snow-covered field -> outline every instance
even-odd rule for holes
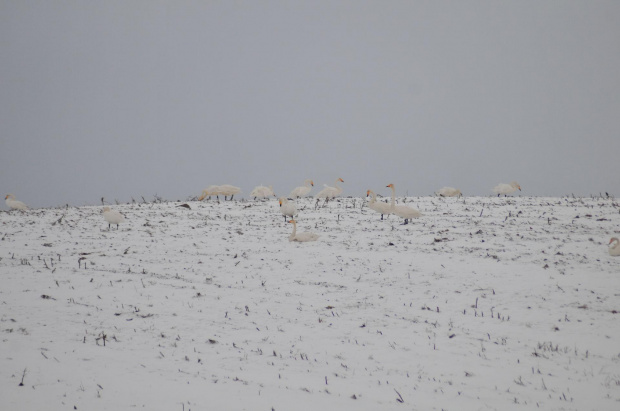
[[[98,207],[66,208],[0,212],[0,409],[5,410],[284,410],[485,410],[489,409],[620,410],[620,258],[608,256],[608,239],[620,232],[620,206],[613,198],[508,198],[486,197],[454,198],[414,197],[405,201],[426,214],[408,226],[392,215],[384,221],[359,198],[343,198],[318,207],[313,199],[298,200],[298,230],[320,233],[318,242],[292,243],[287,240],[292,228],[280,214],[277,201],[189,201],[190,210],[171,202],[111,206],[126,215],[127,222],[109,232]]]

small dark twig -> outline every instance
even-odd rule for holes
[[[62,224],[62,221],[65,216],[66,215],[62,215],[59,219],[53,222],[52,225],[53,226],[57,224]]]
[[[23,382],[26,374],[27,368],[25,368],[23,372],[22,378],[20,384],[19,382],[19,386],[24,386],[24,383]]]

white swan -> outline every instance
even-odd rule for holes
[[[504,195],[510,194],[514,192],[518,189],[521,192],[521,188],[519,184],[515,181],[514,181],[509,184],[501,183],[496,186],[493,188],[493,192],[497,194],[499,196],[498,197],[503,194]]]
[[[462,196],[462,194],[460,190],[452,187],[444,187],[442,188],[435,193],[438,195],[444,197],[451,197]]]
[[[391,205],[387,203],[383,202],[377,201],[376,194],[371,190],[367,190],[367,196],[371,194],[371,199],[368,204],[369,208],[381,214],[381,220],[383,220],[384,214],[391,215]]]
[[[416,209],[405,205],[401,205],[395,206],[395,189],[394,184],[390,184],[386,187],[390,187],[392,189],[391,212],[396,215],[400,217],[405,219],[404,224],[408,224],[409,220],[413,218],[418,218],[422,216],[422,213]]]
[[[305,242],[316,241],[319,237],[319,235],[314,233],[306,232],[297,234],[296,231],[297,228],[295,220],[291,220],[287,222],[294,224],[293,225],[293,231],[291,235],[289,237],[289,241]]]
[[[15,196],[12,194],[7,194],[5,198],[5,202],[9,209],[21,210],[23,211],[28,209],[28,206],[24,203],[15,199]]]
[[[293,218],[297,213],[297,211],[295,203],[290,201],[286,198],[282,196],[279,200],[280,208],[281,212],[283,215],[285,219],[286,222],[288,219],[287,217]]]
[[[111,224],[115,224],[117,225],[117,229],[118,231],[119,224],[124,222],[125,220],[122,214],[119,212],[115,210],[111,210],[110,207],[105,206],[101,212],[106,222],[108,222],[109,226],[109,231],[111,228]]]
[[[304,186],[299,186],[293,189],[289,195],[289,197],[294,198],[304,197],[308,195],[311,190],[311,186],[314,186],[313,180],[307,179],[304,182]]]
[[[275,194],[273,190],[272,186],[267,187],[265,186],[260,185],[260,186],[255,187],[253,191],[250,194],[251,197],[254,197],[254,199],[259,198],[267,198],[273,196],[275,197]]]
[[[203,190],[201,195],[198,199],[198,201],[201,201],[207,197],[211,197],[212,195],[216,195],[217,197],[220,193],[220,186],[214,185],[212,185]]]
[[[620,256],[620,241],[618,238],[614,237],[610,239],[609,243],[610,247],[609,248],[609,252],[610,256]]]
[[[227,196],[230,196],[229,200],[232,200],[234,195],[240,193],[241,189],[238,187],[226,184],[224,185],[219,186],[219,194],[224,195],[224,199],[225,201]]]
[[[344,182],[343,178],[338,178],[335,182],[333,187],[325,185],[323,189],[316,195],[316,198],[334,198],[342,193],[343,189],[342,188],[338,186],[338,182]]]
[[[224,199],[225,201],[227,196],[231,196],[229,200],[232,200],[233,196],[241,192],[241,189],[238,187],[226,184],[227,185],[212,185],[207,188],[203,190],[201,195],[198,199],[198,201],[202,201],[204,198],[209,197],[209,198],[214,195],[219,199],[219,195],[224,195]]]

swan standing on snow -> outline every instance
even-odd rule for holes
[[[304,182],[304,186],[300,186],[293,189],[289,195],[289,197],[294,198],[298,198],[307,196],[311,190],[311,186],[314,186],[313,180],[307,179]]]
[[[291,220],[287,223],[292,223],[294,228],[292,233],[289,237],[289,241],[305,242],[316,241],[319,237],[319,235],[314,233],[306,232],[297,234],[296,231],[297,225],[296,227],[296,222],[295,220]]]
[[[521,188],[519,184],[515,181],[514,181],[509,184],[501,183],[496,186],[493,188],[493,192],[497,194],[499,198],[501,194],[505,195],[510,194],[517,190],[521,191]]]
[[[285,219],[286,222],[290,216],[291,220],[297,213],[297,211],[295,203],[290,201],[286,198],[282,196],[279,200],[280,208],[281,212],[283,215]]]
[[[12,194],[7,194],[5,197],[5,202],[9,209],[21,210],[23,211],[28,209],[28,206],[24,203],[15,199],[15,196]]]
[[[401,205],[395,206],[395,189],[394,184],[390,184],[386,187],[390,187],[392,189],[391,212],[399,217],[404,218],[405,220],[404,224],[408,224],[409,220],[413,218],[418,218],[422,216],[422,213],[416,209],[405,205]]]
[[[367,190],[367,196],[371,194],[371,199],[368,204],[369,208],[381,214],[381,220],[383,220],[384,214],[391,215],[391,205],[383,202],[377,201],[376,194],[371,190]]]
[[[342,193],[343,189],[337,185],[340,182],[344,182],[343,178],[338,178],[335,182],[333,187],[325,185],[323,189],[316,195],[316,198],[324,198],[328,199],[330,198],[334,198]]]
[[[254,199],[261,198],[267,198],[273,196],[275,197],[275,194],[273,190],[272,186],[267,187],[265,186],[260,185],[260,186],[255,187],[253,191],[250,194],[251,197],[254,197]]]
[[[119,227],[119,224],[124,222],[125,220],[122,214],[119,212],[115,210],[111,210],[110,207],[105,206],[101,212],[106,222],[108,222],[109,226],[109,231],[111,228],[111,224],[116,224],[117,226],[117,231]]]
[[[442,188],[435,193],[438,195],[444,197],[453,197],[462,196],[462,194],[460,190],[452,187],[444,187]]]
[[[224,195],[224,199],[225,201],[227,196],[231,196],[229,200],[232,200],[234,195],[240,193],[241,189],[238,187],[226,184],[227,185],[219,185],[221,186],[213,185],[209,186],[208,188],[203,190],[201,195],[198,199],[198,201],[202,201],[204,198],[213,196],[215,194],[219,201],[219,195]]]
[[[609,248],[609,252],[610,256],[620,256],[620,241],[618,238],[614,237],[610,239],[609,243],[610,247]]]

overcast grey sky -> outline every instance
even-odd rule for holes
[[[398,194],[427,195],[446,185],[460,188],[465,195],[490,195],[495,184],[518,180],[525,195],[597,194],[606,191],[620,196],[620,1],[521,0],[517,1],[121,1],[0,1],[0,188],[34,207],[97,204],[102,196],[124,202],[157,194],[166,199],[185,199],[212,184],[240,185],[245,196],[258,184],[273,185],[277,194],[285,194],[308,178],[315,180],[314,191],[342,176],[345,195],[363,196],[368,188],[388,196],[387,183],[395,183]]]

